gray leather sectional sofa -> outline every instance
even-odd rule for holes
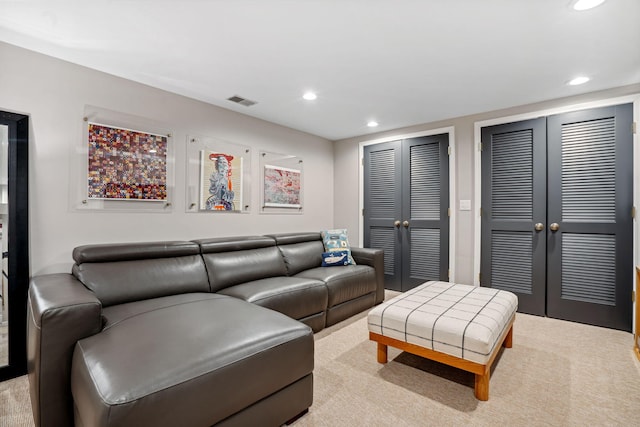
[[[320,233],[290,233],[277,235],[232,237],[186,241],[81,246],[73,250],[73,274],[53,274],[34,277],[29,288],[28,365],[31,398],[36,426],[151,426],[280,425],[303,413],[313,404],[313,333],[382,302],[384,295],[382,250],[351,248],[357,266],[321,267],[323,247]]]

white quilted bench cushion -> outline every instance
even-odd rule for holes
[[[372,309],[368,315],[368,329],[372,332],[429,349],[481,364],[486,364],[499,340],[517,309],[517,296],[510,292],[496,289],[436,281],[430,281],[385,302]]]

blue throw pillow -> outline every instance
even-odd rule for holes
[[[325,252],[322,255],[322,267],[340,266],[347,265],[349,264],[350,251],[346,250],[339,251]]]
[[[348,264],[356,264],[351,254],[350,247],[347,235],[347,229],[335,229],[333,230],[326,230],[321,232],[322,237],[325,251],[327,252],[344,251],[348,251]]]

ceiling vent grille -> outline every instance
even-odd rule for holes
[[[235,95],[226,99],[244,106],[249,107],[255,105],[257,102],[246,99],[237,95]]]

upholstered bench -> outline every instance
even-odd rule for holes
[[[387,363],[387,345],[395,348],[471,372],[475,374],[475,397],[480,400],[489,400],[489,383],[491,366],[500,349],[501,344],[510,349],[512,345],[513,324],[517,307],[517,297],[511,292],[489,288],[435,281],[430,281],[385,302],[371,310],[368,315],[368,326],[370,333],[370,339],[378,343],[378,363]]]

